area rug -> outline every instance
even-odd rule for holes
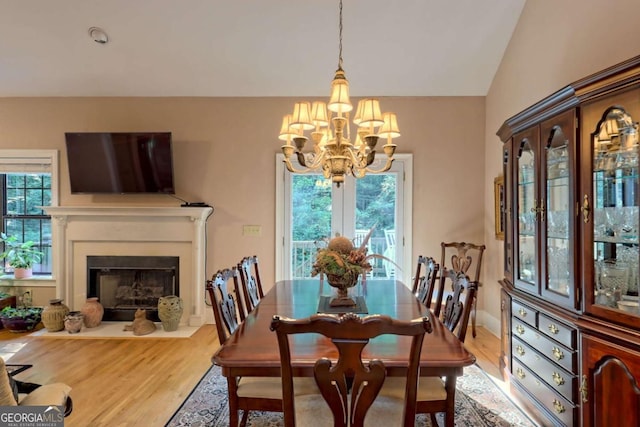
[[[475,364],[464,369],[464,375],[457,379],[455,417],[455,425],[462,427],[492,427],[499,426],[536,427],[535,423],[513,403],[501,389]],[[213,366],[204,376],[165,427],[228,427],[229,416],[226,379],[221,375],[219,367]],[[268,412],[250,412],[247,425],[253,427],[274,427],[283,425],[281,414]],[[429,416],[422,414],[417,417],[416,426],[431,427]],[[438,414],[439,424],[444,425],[443,414]]]

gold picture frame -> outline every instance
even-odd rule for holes
[[[505,218],[503,214],[505,211],[504,177],[501,175],[494,179],[494,195],[495,207],[494,211],[495,215],[495,234],[496,238],[500,240],[504,240]]]

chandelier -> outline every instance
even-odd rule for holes
[[[395,113],[381,113],[379,101],[376,97],[359,100],[353,122],[357,128],[354,142],[351,142],[349,120],[353,107],[349,99],[349,85],[342,67],[342,0],[339,1],[339,48],[338,67],[331,85],[331,94],[328,104],[320,101],[295,103],[293,113],[284,116],[279,136],[280,140],[287,141],[282,147],[285,165],[290,172],[301,173],[321,171],[326,179],[330,178],[339,187],[347,174],[361,179],[367,173],[381,173],[389,170],[392,164],[396,145],[392,143],[392,139],[400,136]],[[377,142],[380,138],[387,139],[382,148],[386,157],[384,164],[378,170],[372,167],[375,159]],[[308,138],[305,134],[308,130],[314,146],[304,152]],[[295,168],[290,159],[294,154],[301,169]]]

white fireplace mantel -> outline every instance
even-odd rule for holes
[[[150,256],[178,256],[180,260],[180,295],[183,300],[184,312],[181,324],[200,327],[205,321],[205,304],[204,297],[206,242],[206,221],[213,211],[212,207],[126,207],[92,206],[88,207],[45,207],[46,212],[52,217],[53,269],[56,286],[56,297],[64,299],[72,310],[79,310],[87,299],[87,256],[115,255]]]

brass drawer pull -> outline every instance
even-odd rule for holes
[[[560,348],[554,346],[552,350],[554,358],[559,361],[560,360],[564,358],[564,354]]]
[[[517,355],[523,356],[525,353],[525,351],[523,347],[517,344],[516,351],[519,354]]]
[[[524,379],[526,375],[524,371],[520,368],[517,368],[516,373],[517,377],[520,379]]]
[[[553,405],[555,410],[558,414],[564,413],[565,412],[565,408],[558,400],[554,399],[553,401]]]
[[[519,325],[517,325],[516,328],[517,333],[521,335],[523,335],[525,332],[525,330],[523,326]]]
[[[564,384],[565,382],[564,378],[558,373],[557,372],[553,372],[552,374],[553,380],[558,386],[560,386]]]
[[[555,324],[549,324],[548,329],[552,334],[558,334],[560,330],[559,329]]]
[[[527,313],[527,311],[522,308],[520,308],[518,312],[519,313],[521,317],[526,317]]]

